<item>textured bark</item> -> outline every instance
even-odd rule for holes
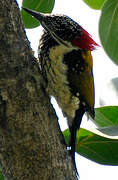
[[[45,93],[43,86],[43,82],[36,59],[33,57],[29,42],[28,42],[20,16],[19,9],[15,0],[0,0],[0,160],[4,175],[6,180],[54,180],[52,179],[61,180],[73,180],[77,179],[75,173],[72,161],[66,148],[62,134],[59,127],[55,112],[50,104],[48,96]]]

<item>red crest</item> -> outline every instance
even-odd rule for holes
[[[82,36],[78,37],[72,41],[72,44],[79,47],[80,49],[91,50],[91,51],[96,49],[96,46],[99,46],[92,38],[90,34],[85,30],[81,27],[81,35]]]

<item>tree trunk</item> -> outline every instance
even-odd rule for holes
[[[33,57],[29,42],[27,39],[22,22],[18,6],[15,0],[0,0],[0,159],[3,172],[5,179],[10,180],[73,180],[77,179],[72,162],[71,158],[66,148],[63,136],[60,130],[55,112],[52,107],[50,103],[49,98],[45,93],[43,82],[37,62],[35,58]]]

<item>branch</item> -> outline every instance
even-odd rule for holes
[[[55,112],[52,107],[50,103],[49,98],[45,93],[43,79],[40,73],[37,61],[33,56],[29,41],[27,39],[22,22],[20,15],[18,6],[15,0],[0,0],[0,146],[0,159],[4,175],[9,180],[30,180],[28,179],[35,180],[47,180],[51,179],[62,180],[73,180],[77,179],[75,173],[71,158],[66,148],[62,134],[58,125],[57,118]]]

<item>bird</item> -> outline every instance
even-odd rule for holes
[[[69,127],[70,133],[70,142],[69,144],[70,148],[70,152],[75,169],[77,173],[77,170],[75,159],[76,135],[78,130],[79,130],[83,115],[86,113],[90,115],[94,120],[95,114],[95,109],[94,111],[95,101],[95,90],[94,86],[93,65],[93,61],[91,51],[95,50],[99,45],[94,41],[89,33],[81,26],[75,21],[66,15],[60,14],[45,14],[23,7],[21,8],[28,13],[40,22],[44,30],[42,37],[41,35],[38,51],[39,62],[41,67],[42,75],[46,83],[46,93],[51,97],[52,95],[56,99],[59,106],[62,110],[64,116],[67,117],[67,122]]]

